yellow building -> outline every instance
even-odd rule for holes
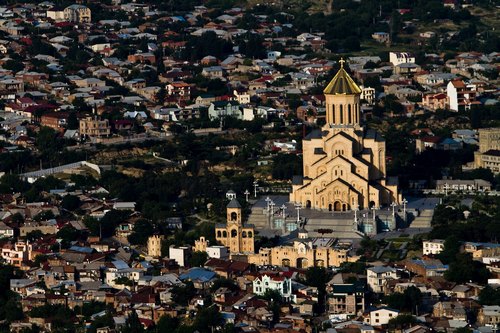
[[[294,177],[290,202],[300,203],[303,207],[333,211],[348,211],[359,205],[360,209],[376,206],[387,205],[393,202],[399,202],[399,196],[397,186],[397,179],[386,180],[386,153],[385,142],[382,136],[374,130],[365,128],[360,125],[360,100],[361,90],[343,68],[344,61],[341,59],[341,67],[324,91],[326,102],[326,123],[321,130],[313,132],[303,140],[303,177]]]
[[[500,173],[500,128],[485,128],[483,129],[479,129],[479,151],[474,153],[474,168],[486,168],[490,169],[494,173]]]
[[[232,199],[227,206],[227,224],[218,224],[216,227],[216,240],[223,245],[229,248],[230,254],[235,254],[254,253],[254,226],[244,226],[242,219],[242,207],[236,199]]]
[[[319,267],[339,267],[342,263],[357,261],[358,258],[352,258],[348,257],[348,249],[336,248],[332,247],[334,239],[319,239],[315,241],[309,238],[306,230],[300,230],[298,237],[291,245],[279,246],[271,248],[261,248],[257,254],[248,256],[248,262],[252,264],[261,265],[268,265],[300,268]],[[314,243],[319,241],[320,244]]]
[[[148,238],[147,246],[148,256],[153,257],[161,257],[161,252],[162,242],[164,237],[160,235],[153,235]]]

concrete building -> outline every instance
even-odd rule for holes
[[[255,233],[253,225],[244,225],[242,219],[242,207],[236,199],[232,199],[226,207],[227,211],[227,224],[216,224],[216,240],[226,247],[228,247],[231,254],[239,254],[243,253],[252,254],[254,253],[254,237]]]
[[[169,258],[175,260],[179,266],[183,267],[187,266],[189,257],[191,253],[191,248],[186,246],[182,246],[180,247],[170,246],[169,251]]]
[[[69,22],[84,23],[90,23],[91,21],[91,10],[87,7],[83,5],[75,4],[69,6],[64,9],[64,20]]]
[[[472,105],[477,105],[481,103],[475,99],[477,94],[474,85],[466,85],[463,80],[458,79],[450,81],[447,85],[447,95],[449,103],[449,109],[453,111],[458,111],[469,110]]]
[[[400,201],[397,185],[397,179],[386,179],[386,170],[385,141],[381,135],[374,130],[364,128],[360,123],[360,96],[362,91],[344,69],[342,60],[342,67],[324,90],[326,101],[326,123],[321,130],[313,131],[303,141],[303,176],[294,177],[290,202],[300,203],[303,207],[333,211],[347,211],[359,206],[359,208],[377,207]]]
[[[367,269],[367,282],[369,287],[373,292],[378,293],[383,293],[386,284],[388,280],[392,280],[398,278],[397,270],[391,267],[381,266],[376,266]]]
[[[351,316],[361,315],[365,310],[365,299],[366,293],[365,284],[358,282],[354,283],[348,284],[336,284],[332,285],[331,290],[328,294],[328,314],[345,314]]]
[[[162,242],[164,238],[162,235],[153,235],[148,238],[147,246],[147,250],[148,256],[155,257],[161,257],[161,252]]]
[[[374,326],[378,326],[387,325],[391,319],[396,318],[399,314],[399,310],[392,309],[387,307],[381,307],[381,308],[371,311],[368,316],[365,320],[366,323]]]
[[[410,53],[406,52],[389,52],[389,62],[391,62],[393,66],[397,66],[403,64],[414,64],[415,62],[415,56]]]
[[[9,243],[5,244],[2,249],[1,255],[3,260],[8,264],[17,267],[21,267],[23,261],[32,260],[32,249],[33,251],[32,245],[28,242],[22,241],[18,241],[13,244]]]
[[[109,136],[111,133],[111,127],[109,123],[108,119],[100,120],[96,118],[86,117],[85,119],[81,119],[79,123],[79,131],[81,135],[86,135],[92,137],[98,137]]]
[[[444,248],[444,240],[439,240],[435,239],[437,240],[431,240],[423,241],[423,255],[435,255],[441,253]]]
[[[489,128],[479,129],[479,151],[474,152],[474,168],[487,168],[496,174],[500,173],[500,127],[495,128]]]

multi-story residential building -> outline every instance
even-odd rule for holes
[[[500,127],[495,128],[485,128],[479,130],[479,151],[474,152],[474,168],[486,168],[490,169],[494,173],[500,173]]]
[[[3,246],[1,254],[3,259],[7,264],[18,267],[21,267],[23,261],[32,260],[32,245],[28,242],[22,241],[18,241],[14,244],[8,243]]]
[[[0,238],[6,238],[13,237],[14,235],[14,229],[7,225],[3,222],[0,221]]]
[[[366,102],[367,104],[372,105],[375,101],[375,94],[376,92],[374,88],[368,87],[360,86],[361,90],[361,97],[360,95],[361,100],[367,101]]]
[[[84,23],[90,23],[91,21],[91,12],[90,8],[86,7],[87,6],[76,4],[74,4],[69,6],[64,9],[64,20],[69,22]]]
[[[79,125],[80,123],[79,129],[80,135],[86,135],[92,137],[98,137],[109,136],[111,133],[111,127],[108,119],[100,120],[96,117],[95,118],[91,117],[87,117],[80,120]]]
[[[375,310],[369,312],[368,316],[364,319],[366,323],[374,326],[378,326],[387,325],[391,319],[396,318],[399,314],[399,310],[393,309],[386,307],[382,307]]]
[[[363,283],[357,282],[356,283],[346,284],[333,284],[328,294],[328,314],[345,314],[351,316],[361,315],[365,310],[365,305],[366,287]]]
[[[447,108],[448,102],[448,97],[446,94],[442,93],[436,93],[438,94],[431,93],[433,94],[424,94],[422,97],[422,107],[429,110],[434,111],[441,109],[443,110]]]
[[[466,85],[463,80],[458,79],[450,81],[447,85],[447,93],[449,104],[449,110],[456,111],[469,110],[472,105],[477,105],[481,103],[476,100],[477,93],[474,85]]]
[[[388,280],[397,279],[398,277],[397,271],[395,268],[383,266],[374,266],[376,267],[371,267],[367,269],[367,282],[370,289],[374,292],[379,293],[383,293],[386,284]]]
[[[43,114],[41,117],[41,125],[44,126],[52,128],[57,131],[61,131],[62,130],[66,127],[67,123],[68,117],[69,116],[67,112],[52,112],[54,113]]]
[[[191,247],[187,246],[176,247],[174,246],[170,246],[169,251],[169,258],[175,260],[179,266],[183,267],[188,266],[188,261],[191,254]]]
[[[208,113],[210,120],[213,120],[226,117],[233,117],[238,119],[242,119],[243,115],[239,108],[239,103],[235,101],[217,101],[211,103],[208,109]]]
[[[493,305],[489,306],[484,306],[480,309],[477,317],[478,323],[484,326],[491,326],[498,327],[500,324],[500,305]]]
[[[389,55],[389,60],[392,64],[393,66],[397,66],[401,64],[405,64],[410,63],[412,64],[415,63],[415,56],[410,53],[406,52],[390,52]]]
[[[191,86],[188,84],[184,82],[172,82],[166,86],[166,90],[168,95],[176,98],[180,100],[190,100],[191,98]]]
[[[423,241],[423,254],[426,255],[435,255],[441,253],[444,248],[444,240],[440,240],[436,239],[435,240],[431,240]]]
[[[278,291],[285,301],[293,301],[293,296],[292,292],[291,279],[286,276],[278,274],[267,273],[263,273],[256,277],[253,283],[253,293],[257,295],[263,295],[269,290],[273,290]]]

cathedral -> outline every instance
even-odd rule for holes
[[[360,108],[360,100],[361,90],[348,74],[343,67],[345,60],[340,60],[341,68],[324,90],[326,106],[326,123],[321,130],[313,131],[303,141],[303,176],[294,176],[290,198],[290,202],[299,203],[302,207],[332,211],[346,211],[354,209],[364,209],[386,205],[399,202],[399,197],[397,185],[397,178],[390,179],[386,178],[386,151],[384,138],[374,130],[365,128],[361,125]]]

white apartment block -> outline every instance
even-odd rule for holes
[[[429,240],[427,241],[423,241],[423,255],[435,255],[441,253],[444,248],[444,240]]]
[[[389,55],[389,60],[392,64],[394,67],[403,64],[410,64],[408,63],[414,64],[415,62],[415,56],[410,53],[406,52],[390,52]]]
[[[290,278],[285,277],[276,275],[268,274],[264,273],[256,278],[253,282],[253,293],[257,295],[264,295],[267,290],[274,290],[278,291],[283,298],[287,301],[293,300],[291,281]]]

